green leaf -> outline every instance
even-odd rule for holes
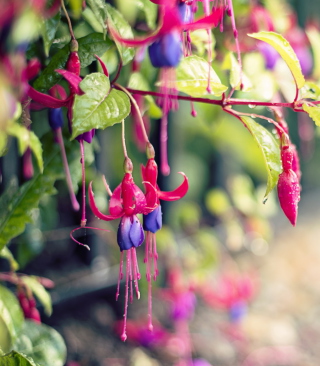
[[[10,250],[6,247],[4,247],[0,252],[0,257],[3,258],[7,259],[10,265],[10,267],[11,271],[15,272],[16,271],[19,269],[19,265],[15,259],[14,258]]]
[[[31,321],[25,321],[24,326],[19,335],[19,337],[15,343],[13,348],[18,351],[32,358],[34,361],[42,366],[63,366],[66,359],[66,347],[64,341],[59,333],[52,328],[43,324],[39,324]]]
[[[158,9],[157,5],[153,3],[149,0],[135,0],[136,4],[140,10],[142,10],[145,14],[146,19],[148,27],[153,30],[155,30],[158,11]]]
[[[64,69],[69,56],[70,50],[69,44],[65,46],[54,55],[46,68],[42,72],[33,85],[35,89],[43,92],[46,91],[56,84],[61,80],[61,75],[55,72],[56,69]],[[78,52],[81,64],[81,68],[84,68],[90,65],[95,60],[94,53],[101,57],[112,44],[111,40],[104,40],[103,34],[99,33],[92,33],[77,40],[79,45],[79,50]]]
[[[314,121],[317,126],[320,126],[320,107],[318,106],[312,107],[314,106],[308,106],[307,104],[303,104],[303,110],[308,113],[309,117]]]
[[[48,58],[50,48],[54,40],[55,36],[60,20],[60,13],[59,11],[56,15],[50,18],[43,20],[41,30],[41,34],[43,39],[45,54]]]
[[[72,12],[73,17],[78,18],[80,17],[82,8],[82,0],[69,0],[69,4],[71,9],[73,13]]]
[[[87,5],[89,6],[98,22],[102,28],[104,35],[106,34],[106,22],[107,16],[105,8],[105,1],[101,0],[87,0]]]
[[[28,147],[29,147],[34,154],[36,158],[39,168],[42,173],[43,169],[43,163],[42,150],[42,146],[40,141],[33,131],[28,130],[26,127],[17,123],[14,123],[9,126],[7,130],[8,134],[17,138],[18,140],[19,149],[20,155],[23,155]]]
[[[315,83],[311,81],[306,81],[306,82],[303,88],[300,90],[301,94],[301,98],[306,98],[310,99],[317,100],[320,98],[320,87]]]
[[[103,27],[97,19],[92,10],[88,7],[87,6],[83,12],[82,11],[82,16],[86,21],[92,27],[95,32],[103,33],[105,28]]]
[[[73,107],[73,119],[72,123],[73,131],[71,139],[73,139],[77,136],[94,128],[100,129],[104,129],[115,124],[120,122],[129,115],[131,108],[129,98],[124,92],[113,89],[110,92],[110,81],[103,73],[93,73],[86,76],[80,84],[81,89],[86,93],[80,96],[76,95]]]
[[[277,184],[279,175],[282,171],[282,167],[280,157],[280,151],[278,143],[270,132],[251,118],[243,116],[241,119],[244,124],[248,129],[254,138],[262,154],[265,164],[268,176],[267,187],[265,194],[265,199],[271,191]]]
[[[12,180],[7,189],[0,198],[0,250],[14,237],[20,234],[24,231],[26,224],[32,222],[32,212],[34,208],[37,208],[40,200],[45,194],[52,194],[56,193],[54,185],[56,179],[64,178],[59,147],[52,142],[52,135],[48,134],[44,139],[44,151],[48,153],[44,155],[44,168],[43,175],[39,172],[35,174],[33,179],[25,183],[20,187],[18,187],[16,181]],[[68,141],[65,148],[68,149]]]
[[[133,39],[133,33],[131,28],[127,21],[124,18],[120,12],[119,12],[109,4],[105,4],[106,9],[108,17],[108,22],[119,34],[123,38],[129,39]],[[118,49],[123,65],[127,64],[134,58],[135,52],[134,48],[128,47],[115,40],[116,45]]]
[[[45,312],[49,317],[52,313],[52,303],[50,294],[48,292],[35,276],[22,276],[20,277],[22,281],[32,292],[37,298],[44,307]]]
[[[15,351],[12,351],[6,355],[0,356],[0,362],[1,366],[40,366],[37,364],[31,359],[22,354]]]
[[[5,287],[0,285],[0,317],[1,321],[0,324],[1,338],[6,332],[9,338],[7,341],[11,344],[17,337],[23,325],[24,318],[19,302],[14,294],[9,290]],[[10,344],[3,344],[4,340],[2,338],[1,341],[0,348],[5,351],[9,350],[5,348]]]
[[[129,88],[141,90],[145,91],[149,91],[151,89],[147,81],[143,75],[141,73],[137,72],[133,72],[130,77],[128,84]],[[153,97],[149,95],[145,96],[145,98],[148,104],[148,113],[151,118],[158,119],[162,117],[162,110],[156,104]],[[141,113],[144,114],[145,110],[141,110]]]
[[[305,80],[301,70],[301,66],[299,61],[294,51],[289,43],[282,35],[272,32],[263,31],[258,33],[249,34],[247,35],[251,37],[265,42],[269,44],[277,50],[282,58],[286,63],[290,70],[295,80],[296,84],[299,89],[303,87],[305,83]]]
[[[209,67],[208,62],[204,59],[200,57],[196,56],[188,56],[190,57],[183,58],[176,70],[176,75],[177,79],[176,84],[176,89],[194,97],[200,97],[207,94],[208,79],[209,71]],[[211,75],[210,84],[212,91],[211,95],[216,96],[221,96],[223,92],[227,91],[227,86],[223,85],[220,80],[218,76],[215,72],[211,66],[210,75]],[[175,86],[175,82],[171,80],[173,88]]]
[[[238,62],[232,52],[229,52],[226,56],[222,65],[222,69],[226,70],[230,70],[230,84],[234,89],[239,90],[241,81],[240,78],[240,66]],[[252,84],[251,82],[246,75],[242,72],[242,80],[243,86],[242,91],[247,91],[251,89],[252,89]]]

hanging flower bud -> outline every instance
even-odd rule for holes
[[[48,109],[49,124],[51,128],[51,129],[55,130],[62,127],[63,125],[63,117],[61,108],[52,108]]]
[[[293,155],[293,149],[289,146],[284,146],[282,149],[281,154],[283,170],[279,177],[278,186],[278,194],[280,205],[284,213],[287,217],[293,226],[295,226],[297,218],[298,210],[298,203],[300,200],[300,188],[299,181],[296,174],[292,169]]]
[[[136,215],[122,217],[118,228],[117,237],[117,241],[121,251],[126,250],[130,250],[128,249],[135,247],[139,247],[143,243],[144,239],[144,232],[140,221]]]
[[[162,36],[149,46],[148,50],[150,59],[152,65],[157,68],[168,67],[176,67],[179,63],[182,56],[181,40],[179,32],[173,31]]]

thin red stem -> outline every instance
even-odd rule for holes
[[[228,0],[229,9],[231,14],[230,15],[233,32],[236,45],[237,54],[237,58],[240,70],[240,89],[242,89],[243,74],[242,67],[242,63],[240,46],[238,36],[238,32],[236,26],[235,18],[234,15],[233,4],[232,0]]]
[[[85,227],[86,225],[86,187],[85,168],[85,155],[84,144],[84,140],[80,140],[80,149],[81,155],[82,175],[82,212],[81,223],[81,227]]]
[[[158,92],[138,90],[137,89],[127,88],[128,91],[133,94],[148,95],[160,98],[175,98],[179,100],[191,101],[193,102],[209,104],[215,105],[219,105],[223,107],[230,105],[250,105],[255,106],[276,107],[280,107],[295,108],[294,103],[283,103],[267,102],[263,102],[252,100],[239,99],[229,98],[231,99],[223,98],[218,100],[214,99],[203,98],[197,97],[185,96],[170,94],[165,95],[165,94]],[[320,100],[312,103],[316,104],[320,104]]]
[[[63,9],[65,15],[68,23],[69,29],[70,34],[72,39],[75,40],[75,36],[73,30],[71,22],[69,15],[67,11],[63,0],[60,0],[62,9]]]
[[[122,140],[123,152],[126,159],[128,158],[127,149],[126,150],[125,134],[125,124],[123,119],[122,121]]]
[[[124,315],[123,331],[121,336],[121,340],[124,341],[127,339],[126,329],[127,319],[128,302],[129,294],[129,280],[130,260],[130,253],[128,250],[126,253],[126,277],[125,296],[125,300]]]
[[[66,179],[67,184],[71,201],[74,210],[77,211],[81,208],[75,196],[75,194],[73,190],[72,182],[69,168],[66,154],[65,147],[63,142],[63,138],[61,128],[57,128],[59,129],[56,129],[56,136],[58,144],[59,144],[62,158],[64,170],[65,171]]]
[[[145,127],[141,113],[138,105],[136,101],[129,91],[127,89],[120,85],[115,83],[114,86],[126,93],[130,100],[136,110],[139,120],[144,139],[146,143],[146,144],[150,143]]]

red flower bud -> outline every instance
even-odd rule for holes
[[[298,203],[300,199],[300,187],[299,182],[297,176],[293,170],[289,169],[285,170],[280,174],[278,184],[278,194],[280,205],[284,213],[287,217],[293,226],[295,226],[297,218],[298,210]]]

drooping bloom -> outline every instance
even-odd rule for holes
[[[170,168],[168,163],[167,144],[168,137],[167,130],[169,111],[178,109],[178,104],[176,99],[169,99],[168,94],[175,95],[177,91],[174,85],[175,75],[175,67],[178,65],[183,54],[182,49],[181,32],[199,29],[213,28],[217,25],[220,18],[220,9],[214,10],[212,14],[192,22],[192,16],[186,10],[188,5],[184,4],[179,1],[159,1],[153,1],[159,5],[159,26],[157,30],[147,37],[136,39],[124,39],[114,30],[110,24],[108,29],[115,40],[127,46],[136,47],[149,45],[148,51],[151,63],[156,68],[160,68],[160,82],[161,86],[160,91],[163,95],[158,101],[163,113],[161,121],[160,141],[161,145],[161,163],[160,167],[162,174],[167,175],[170,173]]]
[[[281,156],[283,171],[279,176],[278,185],[278,196],[281,207],[284,213],[287,217],[292,225],[295,227],[298,213],[298,203],[300,200],[300,187],[299,180],[296,173],[292,170],[293,166],[294,151],[289,144],[281,147]]]
[[[126,283],[125,300],[124,323],[121,338],[124,342],[126,339],[126,326],[127,310],[129,295],[129,285],[130,287],[130,303],[133,299],[133,282],[135,288],[137,299],[140,295],[138,284],[140,276],[136,254],[136,248],[140,246],[144,240],[144,235],[143,228],[136,214],[147,214],[154,210],[157,204],[157,198],[155,189],[151,188],[149,195],[145,196],[138,186],[135,185],[132,175],[133,166],[130,159],[126,157],[125,164],[125,174],[121,183],[114,191],[111,195],[109,206],[110,215],[106,215],[100,212],[95,202],[91,182],[89,186],[89,204],[94,215],[103,220],[109,221],[121,218],[117,234],[117,239],[121,253],[119,274],[117,291],[116,296],[117,300],[119,296],[120,282],[123,277],[123,263],[124,251],[126,251]]]
[[[146,239],[145,256],[144,261],[147,267],[146,274],[148,285],[148,291],[149,307],[148,305],[149,328],[152,329],[152,318],[151,314],[152,310],[151,295],[152,290],[151,279],[152,265],[153,267],[153,279],[156,280],[158,273],[158,269],[157,262],[158,256],[156,242],[156,233],[162,226],[162,214],[160,200],[171,201],[179,200],[181,198],[188,192],[188,180],[184,173],[179,173],[184,176],[184,180],[182,184],[173,191],[165,192],[161,191],[157,185],[158,169],[157,165],[154,159],[154,149],[150,143],[147,147],[147,151],[148,161],[146,166],[141,166],[142,177],[145,184],[146,194],[146,198],[153,196],[156,191],[156,208],[149,213],[144,215],[143,223],[143,227],[146,232]]]

